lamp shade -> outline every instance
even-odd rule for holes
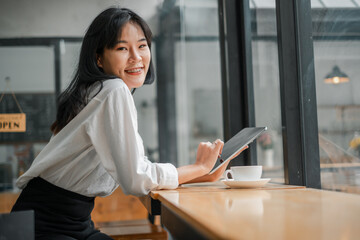
[[[331,73],[330,73],[325,77],[324,82],[328,84],[337,84],[349,82],[349,77],[343,72],[341,72],[340,68],[338,66],[334,66]]]

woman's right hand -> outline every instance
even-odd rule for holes
[[[196,161],[194,164],[184,166],[177,168],[178,174],[178,180],[179,184],[185,183],[200,177],[209,173],[214,166],[218,158],[219,154],[221,154],[222,149],[224,144],[219,138],[214,143],[206,142],[201,142],[198,147]]]
[[[243,148],[234,155],[230,160],[225,163],[219,168],[214,172],[211,174],[206,174],[202,176],[191,180],[185,183],[190,183],[207,182],[211,182],[218,181],[221,177],[226,169],[231,160],[238,156],[238,155],[246,149],[249,147],[247,146],[246,146]]]
[[[195,165],[197,165],[204,169],[205,174],[211,171],[211,170],[214,166],[217,160],[219,155],[221,154],[224,144],[224,142],[219,139],[218,139],[212,143],[208,142],[201,142],[198,147],[197,151],[197,155]]]

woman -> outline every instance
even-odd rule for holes
[[[126,194],[145,195],[152,189],[175,189],[180,183],[202,181],[216,181],[224,171],[226,166],[211,175],[207,174],[212,169],[224,143],[219,139],[214,142],[200,143],[195,164],[176,168],[172,165],[152,163],[146,158],[142,141],[138,133],[136,110],[131,92],[145,84],[153,83],[154,72],[150,54],[151,40],[151,31],[143,19],[129,9],[111,8],[102,12],[93,20],[84,37],[77,71],[70,85],[60,96],[56,120],[51,128],[54,136],[34,161],[29,170],[17,180],[17,186],[23,190],[12,211],[35,209],[35,230],[37,239],[108,239],[108,237],[94,229],[90,214],[94,205],[94,197],[110,195],[119,185]]]

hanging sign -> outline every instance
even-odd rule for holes
[[[23,113],[21,106],[17,100],[15,95],[13,91],[11,91],[13,98],[15,101],[21,113],[10,113],[0,114],[0,132],[25,132],[26,130],[26,115],[27,114]],[[7,87],[11,90],[9,84],[10,86],[10,77],[6,78]],[[5,94],[5,90],[2,95],[0,97],[0,104]]]
[[[26,114],[22,113],[17,113],[19,114],[0,114],[0,132],[25,132],[26,130]]]

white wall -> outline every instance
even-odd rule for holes
[[[27,37],[49,37],[60,36],[65,37],[67,36],[82,37],[90,23],[101,11],[111,6],[117,6],[130,8],[136,12],[146,20],[155,32],[157,25],[155,15],[157,6],[163,2],[162,0],[75,0],[10,0],[0,0],[0,38]]]

